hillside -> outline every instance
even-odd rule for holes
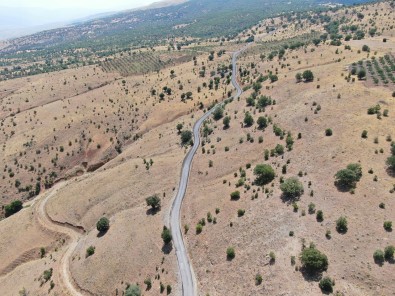
[[[331,4],[248,1],[215,1],[195,0],[173,6],[127,12],[59,30],[68,36],[63,40],[50,31],[3,44],[0,89],[0,132],[2,169],[0,175],[1,211],[0,230],[0,295],[183,295],[185,284],[181,279],[189,265],[179,268],[180,250],[175,248],[174,227],[168,230],[174,201],[180,186],[186,180],[186,190],[179,221],[194,282],[195,295],[315,295],[358,296],[393,295],[395,285],[393,281],[395,240],[392,224],[395,220],[394,128],[395,124],[395,3],[388,1],[343,7]],[[192,144],[199,144],[186,179],[181,172]],[[209,110],[213,111],[197,131],[201,142],[192,140],[194,124]],[[150,47],[130,43],[134,40],[154,41]],[[157,37],[163,32],[178,32],[169,39]],[[234,81],[244,89],[238,97]],[[89,27],[92,38],[81,37]],[[127,34],[126,24],[137,27]],[[161,25],[161,32],[154,32],[154,28]],[[73,40],[63,49],[65,40]],[[291,12],[300,3],[300,10]]]

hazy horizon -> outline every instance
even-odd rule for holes
[[[98,14],[136,8],[146,6],[159,0],[115,0],[111,1],[95,0],[70,0],[61,2],[46,0],[14,0],[14,1],[0,4],[0,40],[17,37],[47,29],[54,28],[58,26],[65,25],[71,22]]]

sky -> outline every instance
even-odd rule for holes
[[[24,35],[31,34],[40,31],[54,28],[68,24],[73,21],[80,20],[93,15],[106,12],[111,12],[135,8],[145,6],[160,0],[0,0],[0,40],[17,37]]]
[[[127,9],[139,7],[147,5],[157,1],[158,0],[11,0],[0,0],[0,6],[15,7],[35,7],[48,9],[52,10],[53,9],[55,10],[65,8],[79,8],[85,10],[100,11],[109,11],[114,10]]]

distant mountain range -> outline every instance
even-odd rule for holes
[[[150,46],[168,38],[189,36],[193,38],[226,38],[233,37],[239,32],[255,24],[264,18],[292,11],[301,11],[320,8],[319,4],[328,3],[328,1],[318,0],[243,0],[172,0],[155,3],[142,9],[136,9],[113,13],[109,13],[81,19],[66,27],[41,32],[31,35],[11,40],[8,45],[2,52],[12,52],[16,50],[40,50],[47,49],[58,50],[87,47],[97,50],[104,50],[115,47],[121,48],[144,45]],[[339,4],[351,4],[365,2],[367,0],[338,0]],[[31,17],[24,22],[33,24],[34,12]],[[19,21],[15,19],[10,23],[15,25]]]

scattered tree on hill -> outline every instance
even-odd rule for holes
[[[20,200],[17,200],[13,201],[9,204],[4,207],[5,213],[5,217],[8,217],[20,211],[23,207],[23,205],[21,201]]]
[[[336,185],[340,186],[347,189],[353,188],[360,179],[362,176],[362,169],[360,165],[361,164],[349,164],[346,169],[339,170],[335,175],[335,180]]]
[[[153,195],[147,198],[146,199],[147,206],[149,206],[154,210],[160,209],[161,205],[161,200],[158,195]]]
[[[178,123],[176,127],[178,131],[178,133],[181,133],[182,127],[183,129],[183,124],[182,123]]]
[[[254,122],[254,120],[252,116],[248,111],[245,115],[244,122],[245,126],[248,127],[252,126]]]
[[[380,264],[382,264],[383,263],[385,258],[384,256],[384,252],[381,250],[376,250],[373,255],[373,256],[375,263]]]
[[[392,245],[390,245],[386,247],[384,251],[384,256],[386,260],[392,260],[394,259],[395,247]]]
[[[301,73],[297,73],[295,77],[297,82],[298,82],[298,83],[302,81],[303,77]]]
[[[239,191],[235,191],[230,194],[231,200],[238,200],[240,197],[240,193]]]
[[[256,177],[255,181],[253,182],[257,185],[262,186],[267,184],[274,180],[275,176],[275,172],[273,168],[269,165],[265,164],[258,164],[254,169],[254,174]]]
[[[105,217],[101,217],[103,218],[100,218],[96,225],[98,231],[104,233],[102,232],[106,232],[109,228],[110,224],[109,225],[109,220]]]
[[[216,121],[222,118],[223,116],[223,112],[224,112],[223,108],[219,107],[216,107],[214,111],[213,112],[213,117],[215,121],[216,119]]]
[[[260,116],[257,121],[258,127],[260,129],[265,129],[267,126],[267,121],[266,117],[262,116]]]
[[[280,186],[280,188],[285,196],[290,198],[294,198],[300,196],[303,192],[304,191],[303,184],[295,177],[291,177],[283,182]]]
[[[163,241],[165,245],[169,244],[172,240],[172,235],[170,229],[169,229],[165,226],[164,225],[161,236]]]
[[[314,76],[312,71],[310,70],[305,70],[302,75],[303,79],[307,82],[309,82],[314,80]]]
[[[190,144],[192,140],[192,132],[188,130],[186,130],[181,132],[181,144],[184,145]]]
[[[336,228],[338,232],[343,233],[347,232],[348,228],[348,224],[347,219],[343,216],[341,216],[336,222]]]
[[[395,172],[395,155],[391,155],[393,156],[388,157],[386,163],[391,171]]]
[[[223,121],[224,127],[225,129],[229,128],[230,124],[230,120],[231,120],[230,116],[225,116],[227,117],[224,117]]]
[[[140,290],[139,286],[135,285],[130,285],[130,287],[129,285],[125,291],[125,296],[141,296],[141,288]]]
[[[86,258],[90,257],[91,256],[95,253],[95,247],[93,246],[91,246],[87,248],[86,253]]]
[[[319,285],[320,289],[324,292],[328,293],[332,293],[333,291],[333,287],[335,284],[333,280],[329,277],[324,277],[320,280]]]
[[[301,260],[303,268],[308,272],[312,273],[321,272],[327,270],[328,266],[328,259],[326,255],[321,252],[313,246],[304,249],[301,253]]]
[[[365,69],[361,69],[359,70],[357,76],[358,74],[358,79],[361,80],[365,78],[366,77],[366,73]]]

